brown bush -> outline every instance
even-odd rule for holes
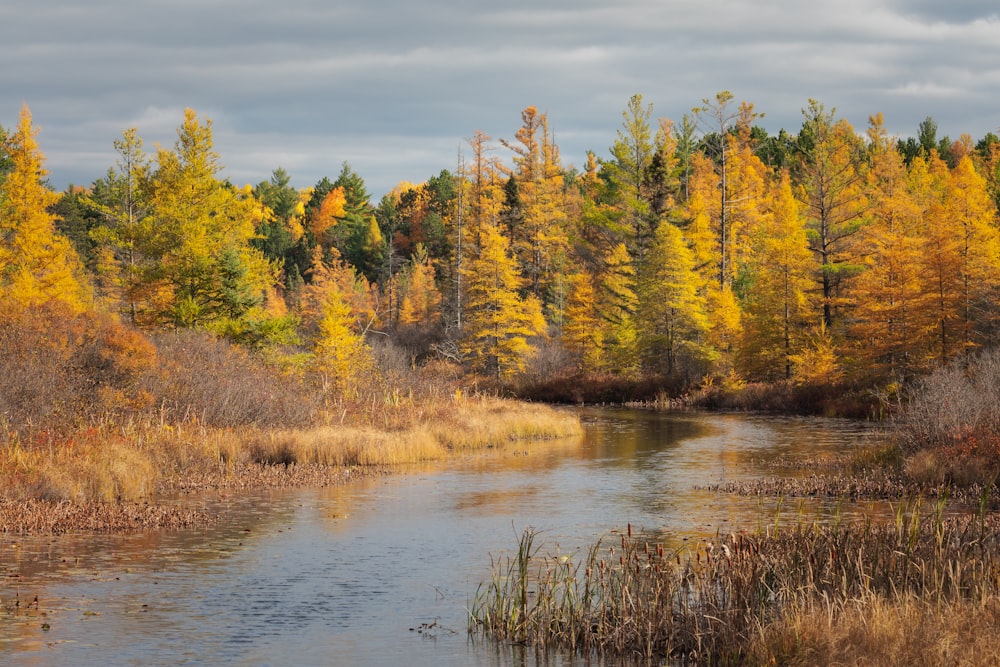
[[[936,448],[950,446],[966,438],[989,439],[1000,434],[1000,351],[990,351],[965,359],[961,359],[937,370],[916,384],[906,396],[902,410],[896,422],[896,431],[904,447],[910,452],[929,447]]]
[[[974,356],[958,360],[937,370],[914,386],[904,398],[902,407],[894,419],[894,429],[899,445],[908,456],[907,469],[911,477],[923,481],[949,481],[960,485],[983,484],[992,485],[1000,476],[1000,351],[988,351]]]
[[[31,308],[7,303],[0,306],[0,412],[0,418],[7,422],[8,432],[23,436],[33,431],[59,431],[92,421],[112,411],[145,407],[150,399],[138,389],[141,379],[155,365],[156,349],[142,334],[127,327],[108,315],[91,312],[76,314],[56,302]]]
[[[215,427],[230,427],[246,425],[267,426],[297,426],[312,423],[319,405],[316,394],[299,377],[281,372],[251,353],[203,332],[185,330],[154,336],[160,360],[157,370],[144,378],[144,389],[155,397],[163,419],[169,422],[195,420],[204,425]]]

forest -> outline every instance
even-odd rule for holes
[[[10,311],[47,305],[72,313],[100,312],[130,331],[200,330],[253,352],[288,373],[311,373],[321,391],[343,394],[360,391],[387,358],[415,367],[431,364],[458,369],[469,380],[489,387],[575,386],[557,398],[584,400],[588,383],[625,382],[671,396],[704,387],[787,386],[858,386],[890,393],[957,357],[994,346],[1000,324],[1000,229],[1000,138],[940,138],[930,117],[907,139],[889,136],[882,114],[871,115],[863,132],[816,100],[809,100],[799,129],[768,134],[754,106],[724,91],[704,100],[678,122],[658,117],[638,93],[627,101],[614,143],[604,156],[589,152],[581,169],[562,162],[551,120],[532,105],[523,110],[511,138],[494,139],[477,130],[463,146],[458,163],[419,184],[403,182],[374,204],[362,177],[345,162],[336,178],[297,190],[281,166],[260,184],[239,186],[224,178],[222,157],[213,150],[212,122],[186,109],[174,145],[147,153],[138,128],[128,128],[114,144],[117,162],[91,184],[54,193],[45,180],[44,159],[27,106],[15,128],[4,131],[0,173],[0,297]]]
[[[578,410],[553,407],[554,401],[762,409],[886,418],[890,442],[805,460],[809,475],[717,492],[777,498],[777,511],[752,534],[735,528],[670,552],[628,527],[584,559],[538,557],[528,528],[506,570],[495,560],[493,580],[468,601],[470,630],[518,646],[727,664],[995,664],[999,527],[994,511],[1000,466],[1000,227],[1000,137],[941,137],[929,116],[908,139],[889,135],[882,114],[872,114],[863,132],[816,100],[808,100],[799,129],[769,134],[754,106],[722,91],[676,121],[658,117],[638,93],[627,101],[614,142],[604,155],[588,153],[581,169],[563,162],[548,115],[529,105],[507,139],[474,132],[453,164],[419,184],[401,183],[374,204],[362,177],[345,162],[336,178],[298,189],[281,166],[258,184],[232,184],[213,145],[212,121],[186,109],[174,145],[147,150],[137,128],[126,128],[115,142],[116,162],[89,185],[53,190],[29,107],[0,138],[0,533],[138,532],[209,525],[216,519],[191,504],[156,505],[159,495],[338,484],[393,471],[397,466],[508,446],[519,467],[542,438],[574,448],[585,439]],[[57,623],[38,602],[21,607],[22,576],[10,569],[15,598],[2,601],[0,612]],[[888,505],[894,518],[841,522],[841,510],[869,498]],[[806,496],[833,508],[831,525],[802,518]],[[784,496],[797,501],[797,525],[778,526]],[[528,595],[528,561],[544,564]],[[55,568],[51,540],[42,559]]]

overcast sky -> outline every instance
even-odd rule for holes
[[[606,157],[632,93],[654,105],[654,116],[677,119],[722,89],[756,106],[768,131],[797,130],[810,97],[864,130],[869,114],[882,111],[891,134],[915,137],[918,124],[928,115],[938,121],[939,136],[969,133],[976,139],[1000,128],[1000,20],[995,0],[453,0],[3,0],[0,10],[0,126],[15,127],[22,103],[31,108],[53,187],[91,183],[116,162],[112,143],[128,127],[136,126],[150,153],[156,143],[172,147],[186,106],[213,122],[215,146],[233,183],[258,183],[281,165],[298,188],[313,185],[323,176],[336,177],[345,160],[364,178],[375,200],[401,180],[421,182],[445,169],[455,170],[458,150],[479,129],[496,139],[513,137],[526,105],[547,113],[565,164],[583,166],[587,149]]]

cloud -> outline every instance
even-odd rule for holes
[[[654,114],[678,120],[706,97],[726,88],[767,115],[762,122],[770,131],[799,128],[808,99],[815,97],[859,127],[872,112],[883,111],[890,132],[912,135],[923,118],[933,115],[943,133],[982,135],[1000,125],[995,106],[1000,80],[1000,23],[990,2],[933,3],[925,0],[815,0],[623,0],[614,4],[596,0],[428,1],[370,0],[364,3],[292,0],[282,3],[260,0],[92,0],[6,0],[0,7],[0,91],[0,125],[14,124],[22,101],[31,105],[54,185],[91,182],[114,163],[113,140],[133,125],[148,144],[172,145],[185,106],[212,120],[217,147],[234,181],[258,182],[282,165],[300,188],[337,173],[348,160],[378,197],[400,180],[418,182],[454,166],[459,146],[478,129],[496,138],[513,136],[522,108],[532,104],[548,114],[565,162],[582,165],[588,149],[605,156],[620,126],[622,110],[634,92],[655,105]]]

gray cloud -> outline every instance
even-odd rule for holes
[[[360,3],[294,0],[282,4],[260,0],[96,0],[87,4],[58,0],[7,0],[0,8],[0,125],[13,126],[22,101],[31,107],[54,186],[91,182],[114,163],[113,140],[133,125],[148,144],[172,145],[185,106],[213,120],[216,146],[234,182],[258,182],[282,165],[298,186],[311,185],[324,175],[335,177],[345,159],[361,174],[377,197],[402,179],[416,182],[455,166],[457,149],[478,129],[498,138],[514,135],[522,108],[531,104],[548,113],[565,162],[581,165],[588,149],[605,155],[616,134],[627,99],[637,91],[654,104],[654,114],[678,119],[705,98],[725,88],[766,114],[762,122],[770,131],[799,128],[809,98],[816,98],[862,129],[871,113],[883,111],[890,132],[910,136],[924,117],[934,116],[942,134],[980,136],[1000,126],[995,104],[1000,87],[1000,20],[990,2],[933,3],[928,0],[711,1],[677,0],[467,2],[376,0]]]

